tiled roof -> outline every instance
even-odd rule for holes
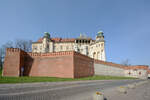
[[[42,42],[43,38],[40,38],[40,40],[39,38],[37,42]]]
[[[143,69],[148,70],[148,66],[146,65],[136,65],[134,66],[129,66],[124,69],[128,69],[126,70],[134,69],[132,70]]]
[[[76,40],[73,38],[52,38],[50,39],[54,42],[74,42]],[[40,39],[36,42],[42,42],[43,38],[38,38]]]
[[[148,66],[146,65],[139,65],[131,66],[127,66],[123,65],[110,62],[107,62],[99,60],[94,60],[95,63],[97,63],[110,66],[115,67],[116,67],[128,70],[133,69],[133,70],[142,69],[148,70]]]
[[[99,60],[94,60],[95,63],[97,63],[110,66],[115,67],[116,67],[120,68],[125,69],[126,67],[128,67],[123,65],[110,62],[103,61]]]
[[[65,39],[61,38],[51,38],[52,41],[57,42],[74,42],[76,40],[73,38],[63,38]]]

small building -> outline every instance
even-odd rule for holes
[[[150,68],[146,65],[137,65],[133,66],[127,66],[125,69],[125,76],[128,77],[133,77],[143,79],[147,79],[148,77],[148,68]]]
[[[150,80],[150,68],[148,71],[148,77]]]

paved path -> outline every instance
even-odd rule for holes
[[[107,99],[108,100],[150,100],[150,79],[148,82],[139,86],[138,87],[137,85],[135,89],[127,89],[127,94],[123,94],[118,92],[116,88],[112,89],[108,91],[105,91],[105,95]]]
[[[0,100],[91,100],[91,98],[93,94],[96,90],[105,90],[118,86],[125,85],[127,84],[142,81],[140,80],[97,80],[95,81],[84,81],[66,82],[54,82],[38,83],[34,83],[16,84],[0,84]]]

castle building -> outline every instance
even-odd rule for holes
[[[40,38],[37,42],[33,42],[32,45],[32,52],[34,53],[38,52],[36,53],[45,53],[54,52],[71,51],[75,51],[77,52],[85,55],[95,59],[100,60],[106,61],[105,50],[105,45],[104,36],[102,31],[98,32],[95,40],[94,40],[91,38],[85,36],[81,34],[78,38],[52,38],[48,32],[45,32],[45,33],[44,37]]]

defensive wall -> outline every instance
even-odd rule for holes
[[[129,77],[133,77],[142,79],[146,79],[148,78],[149,68],[147,65],[141,65],[129,66],[125,66],[123,65],[110,62],[107,62],[98,60],[94,60],[94,67],[95,75],[101,75],[116,76],[120,76]]]
[[[100,75],[119,76],[132,77],[144,79],[148,77],[148,73],[150,76],[150,70],[149,72],[148,66],[144,65],[128,66],[125,66],[123,65],[110,62],[107,62],[99,60],[95,60],[87,56],[81,54],[74,51],[70,51],[51,53],[33,53],[25,52],[20,49],[16,48],[7,48],[6,53],[4,64],[3,76],[13,76],[17,77],[22,76],[40,76],[53,77],[72,78],[89,77],[87,76]]]
[[[85,77],[94,75],[94,61],[93,59],[76,52],[72,51],[61,52],[53,53],[29,53],[25,52],[20,49],[16,48],[7,48],[6,53],[4,64],[3,76],[43,76],[54,77],[73,78]]]
[[[125,76],[124,73],[124,68],[125,66],[118,64],[114,64],[114,63],[97,60],[94,60],[94,66],[95,70],[94,68],[95,74],[96,75],[101,75],[116,76]]]

